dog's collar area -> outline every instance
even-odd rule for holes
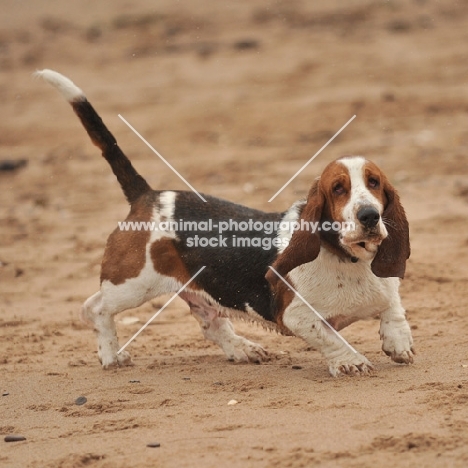
[[[329,235],[327,236],[323,235],[321,239],[322,243],[323,243],[325,248],[336,255],[337,255],[341,262],[345,262],[351,260],[352,263],[357,263],[359,259],[353,255],[347,250],[345,248],[338,240],[337,236],[333,236]]]

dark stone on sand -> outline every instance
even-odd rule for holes
[[[87,398],[83,396],[78,397],[75,401],[75,404],[78,405],[82,405],[86,403],[87,402]]]
[[[12,434],[4,437],[4,441],[7,442],[12,442],[25,441],[26,439],[27,438],[21,435]]]
[[[160,443],[156,442],[151,442],[153,443],[149,443],[148,442],[147,447],[153,448],[156,448],[160,447]]]

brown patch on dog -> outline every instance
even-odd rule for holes
[[[382,171],[371,161],[366,160],[364,167],[364,172],[363,177],[367,188],[379,201],[384,208],[388,202],[385,192],[385,187],[388,181]],[[378,182],[378,186],[371,186],[369,182],[371,179]]]
[[[318,256],[320,249],[320,238],[318,232],[312,233],[305,230],[297,230],[293,234],[289,243],[285,250],[278,256],[272,266],[277,271],[280,276],[284,277],[292,270],[301,264],[311,262]],[[321,218],[323,208],[325,201],[320,185],[320,181],[316,181],[310,190],[308,195],[307,202],[302,211],[300,216],[299,221],[304,220],[308,222],[319,222]],[[277,285],[281,283],[277,275],[269,268],[265,277],[270,284],[275,290]]]
[[[278,326],[279,331],[283,334],[288,335],[293,335],[293,333],[284,325],[283,320],[283,316],[286,309],[291,303],[295,296],[295,292],[288,287],[283,281],[278,281],[273,289],[274,305],[276,322]],[[286,281],[292,285],[290,277],[285,277]]]
[[[122,284],[128,279],[137,277],[144,267],[146,260],[146,246],[150,238],[150,231],[144,230],[138,231],[134,230],[130,231],[122,231],[117,227],[108,238],[102,262],[100,283],[107,280],[116,285]],[[130,222],[139,222],[150,221],[152,216],[153,204],[150,197],[143,197],[132,205],[131,210],[125,221]]]
[[[339,315],[337,316],[330,317],[326,319],[329,324],[336,330],[338,331],[359,320],[360,320],[358,317]]]
[[[324,198],[326,200],[323,208],[322,221],[327,220],[331,222],[337,221],[340,222],[344,221],[342,213],[344,208],[349,201],[351,193],[351,181],[348,168],[338,160],[330,163],[324,170],[320,178],[320,183]],[[341,186],[342,193],[336,193],[334,189]]]
[[[402,206],[397,192],[385,176],[374,163],[367,161],[365,168],[365,176],[379,177],[379,192],[377,196],[384,206],[382,217],[388,232],[388,236],[383,240],[371,265],[371,269],[376,276],[385,278],[388,277],[404,277],[406,266],[406,262],[410,255],[409,227],[405,212]]]
[[[184,284],[190,280],[191,276],[174,245],[173,240],[168,238],[164,238],[154,242],[150,248],[150,254],[154,269],[159,273],[163,275],[172,277],[178,280],[179,282]],[[190,289],[200,289],[194,282],[190,282]]]

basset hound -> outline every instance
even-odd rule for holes
[[[404,275],[406,261],[410,253],[408,223],[397,193],[383,173],[375,164],[361,157],[343,157],[329,164],[312,186],[306,200],[299,200],[284,213],[266,213],[206,195],[203,202],[196,193],[185,191],[154,191],[136,171],[83,93],[72,81],[55,71],[44,70],[36,73],[56,87],[69,102],[92,140],[110,165],[130,205],[129,215],[108,238],[102,262],[100,290],[85,301],[81,316],[93,325],[97,333],[99,358],[104,368],[133,364],[128,351],[120,351],[113,317],[118,313],[136,307],[158,296],[179,291],[184,284],[190,282],[179,295],[189,306],[205,337],[220,346],[230,360],[258,362],[268,359],[268,353],[259,345],[236,334],[229,319],[233,317],[259,321],[269,328],[300,337],[324,355],[331,375],[369,373],[373,368],[371,363],[329,328],[339,330],[360,319],[380,316],[380,334],[383,351],[398,363],[413,363],[413,339],[399,295],[399,281]],[[201,267],[206,267],[191,283],[190,280]],[[313,313],[306,303],[310,304],[323,318]]]

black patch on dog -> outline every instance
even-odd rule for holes
[[[224,307],[246,311],[246,303],[267,320],[275,321],[271,307],[271,295],[269,285],[265,278],[268,266],[272,264],[278,253],[278,248],[272,245],[269,249],[248,244],[252,242],[258,243],[260,239],[270,239],[261,242],[269,243],[278,236],[276,230],[269,234],[254,229],[236,230],[235,223],[255,221],[276,223],[280,222],[285,213],[267,213],[213,197],[204,195],[207,202],[203,202],[194,192],[177,192],[173,221],[199,222],[212,220],[213,231],[196,230],[190,231],[180,229],[176,231],[178,239],[174,244],[190,274],[194,275],[202,266],[206,266],[205,270],[197,277],[196,282],[209,294]],[[219,235],[224,239],[226,246],[215,246],[197,247],[193,246],[195,236],[219,243]],[[220,234],[218,230],[219,222],[229,222],[233,221],[232,229],[227,230]]]

